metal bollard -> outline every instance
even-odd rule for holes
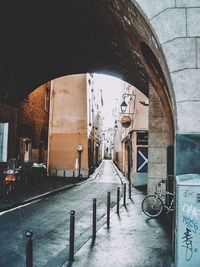
[[[107,194],[107,228],[111,227],[110,226],[110,197],[111,193],[109,191]]]
[[[124,185],[124,206],[126,206],[126,182]]]
[[[117,213],[119,216],[119,209],[120,195],[120,187],[118,187],[117,190]]]
[[[33,234],[31,230],[30,230],[26,232],[26,236],[27,240],[26,245],[26,267],[32,267],[33,265],[33,257],[32,244],[32,240]]]
[[[72,210],[70,212],[70,238],[69,253],[69,260],[70,262],[74,261],[74,243],[75,227],[75,212],[76,211]]]
[[[133,199],[131,197],[131,180],[129,178],[129,199]]]
[[[92,236],[93,242],[96,238],[96,198],[93,198],[93,234]]]

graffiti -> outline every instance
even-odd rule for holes
[[[183,207],[182,211],[187,214],[185,215],[189,217],[193,220],[193,219],[200,220],[200,209],[196,207],[191,204],[190,205],[188,204],[184,204]]]
[[[185,190],[183,193],[183,196],[187,198],[194,197],[195,197],[195,193],[194,192],[189,190]]]
[[[185,231],[183,238],[182,236],[183,242],[183,243],[182,247],[185,248],[185,257],[186,261],[190,261],[193,255],[193,250],[192,237],[193,239],[191,232],[191,230],[187,228],[186,229],[186,233]]]
[[[191,230],[193,233],[197,233],[198,229],[198,223],[194,220],[189,217],[185,216],[183,216],[183,222],[187,228]]]

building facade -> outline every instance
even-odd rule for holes
[[[45,165],[47,162],[48,132],[49,108],[50,85],[51,84],[47,83],[42,85],[36,89],[30,94],[28,95],[27,99],[23,100],[19,105],[18,112],[18,133],[17,138],[18,150],[17,148],[18,155],[18,159],[20,164],[44,163]]]
[[[86,179],[91,174],[101,161],[101,142],[100,137],[101,125],[100,106],[99,101],[100,97],[99,90],[95,89],[93,80],[91,74],[82,74],[78,75],[71,75],[62,77],[55,80],[51,81],[50,110],[49,127],[49,138],[48,161],[48,170],[50,175],[55,175],[63,177],[75,177],[80,176]]]
[[[50,109],[49,126],[49,137],[48,160],[48,170],[50,175],[65,176],[67,177],[78,176],[78,170],[80,165],[80,172],[83,177],[88,177],[88,163],[87,140],[87,110],[86,75],[82,75],[75,75],[65,76],[51,81]],[[79,157],[78,146],[81,145],[83,149],[80,151],[81,155],[81,162],[79,162]]]
[[[131,180],[134,186],[146,185],[148,181],[148,109],[148,98],[137,89],[129,84],[125,83],[123,87],[122,86],[120,102],[118,100],[118,108],[115,112],[115,117],[116,117],[114,129],[115,130],[114,141],[114,162],[127,178],[129,180]]]
[[[103,142],[102,137],[103,139],[103,119],[102,115],[103,101],[103,97],[101,87],[100,85],[95,78],[93,73],[88,73],[87,76],[87,114],[88,122],[87,126],[88,132],[88,155],[89,169],[89,173],[92,173],[96,167],[98,167],[100,163],[102,160]]]

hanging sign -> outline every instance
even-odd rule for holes
[[[148,132],[146,131],[144,132],[138,132],[137,135],[137,145],[148,145]]]
[[[130,116],[125,115],[125,117],[124,115],[121,119],[121,124],[123,128],[127,128],[130,127],[131,123],[132,120],[131,120]]]

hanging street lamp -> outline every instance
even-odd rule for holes
[[[125,99],[120,106],[121,108],[121,112],[124,113],[125,113],[127,108],[127,103],[126,105]]]

